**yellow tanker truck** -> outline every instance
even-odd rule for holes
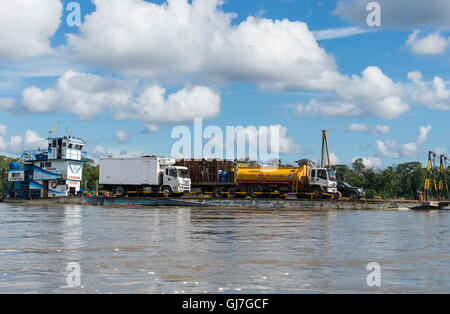
[[[264,167],[240,168],[236,168],[236,183],[237,193],[244,192],[254,198],[270,195],[281,196],[290,194],[294,194],[300,197],[307,195],[312,195],[316,198],[320,198],[324,195],[328,195],[333,196],[337,195],[337,187],[336,174],[335,170],[326,168],[312,168],[305,164],[294,167],[288,167],[268,168]]]
[[[282,198],[288,195],[295,195],[298,197],[309,197],[320,198],[325,195],[334,196],[338,194],[336,176],[335,170],[326,168],[318,168],[311,163],[301,164],[297,167],[250,167],[247,165],[237,163],[211,160],[194,161],[182,160],[176,165],[187,167],[189,170],[192,183],[192,190],[196,192],[207,193],[211,193],[216,198],[220,198],[229,196],[233,198],[250,196],[253,198],[273,197]]]

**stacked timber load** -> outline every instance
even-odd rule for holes
[[[226,182],[232,182],[234,177],[234,162],[227,160],[187,160],[183,159],[176,162],[176,166],[186,167],[189,169],[191,178],[192,184],[207,183],[214,183],[223,182],[223,180],[226,180]],[[221,178],[227,178],[225,179],[221,179]]]

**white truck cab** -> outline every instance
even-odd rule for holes
[[[172,193],[186,193],[191,191],[191,182],[190,175],[189,171],[187,167],[183,167],[167,166],[163,171],[163,178],[162,182],[164,187],[170,187]]]
[[[309,182],[312,189],[316,188],[320,188],[323,193],[337,194],[337,185],[336,172],[334,169],[326,168],[312,168],[310,171]]]

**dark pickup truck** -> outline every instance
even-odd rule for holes
[[[356,200],[361,198],[365,196],[365,192],[363,188],[354,187],[349,184],[345,182],[338,182],[337,185],[338,190],[341,194],[343,197],[347,197],[351,200]]]

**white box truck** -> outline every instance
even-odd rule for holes
[[[144,157],[140,158],[100,158],[100,178],[99,182],[102,187],[108,191],[120,195],[125,195],[131,191],[141,194],[146,193],[162,193],[170,195],[178,196],[191,191],[191,183],[189,171],[187,167],[183,167],[173,166],[176,162],[174,159],[154,157]]]

